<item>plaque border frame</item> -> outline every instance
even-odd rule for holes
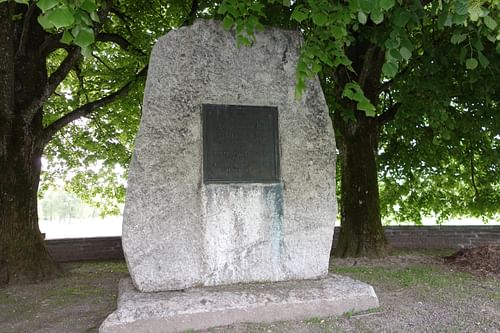
[[[201,106],[202,120],[202,129],[203,133],[202,137],[203,153],[202,162],[203,184],[219,184],[242,183],[258,183],[275,184],[281,182],[280,153],[279,128],[279,116],[278,107],[274,106],[248,105],[222,104],[203,103]],[[212,110],[219,110],[222,109],[227,109],[239,111],[250,109],[265,110],[272,113],[273,128],[272,134],[275,143],[274,148],[274,174],[277,176],[269,177],[263,177],[243,178],[239,179],[233,178],[209,178],[206,168],[206,161],[208,156],[207,137],[208,136],[206,123],[207,121],[207,111]]]

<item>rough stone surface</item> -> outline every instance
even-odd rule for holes
[[[185,291],[176,291],[152,293],[142,293],[137,291],[129,279],[125,279],[120,282],[118,308],[101,326],[99,332],[106,333],[177,332],[192,329],[203,329],[240,322],[268,322],[295,319],[340,315],[348,311],[361,311],[380,306],[373,287],[346,277],[335,275],[330,275],[325,278],[317,280],[292,281],[258,284],[243,284],[189,289]]]
[[[297,32],[272,29],[257,34],[253,47],[237,47],[234,33],[225,31],[218,22],[201,20],[192,25],[169,33],[158,41],[152,52],[145,92],[143,113],[130,168],[123,226],[123,248],[134,284],[141,291],[161,291],[233,283],[315,278],[326,276],[336,214],[335,183],[335,144],[332,126],[318,78],[312,80],[300,101],[295,99],[295,71],[302,39]],[[202,174],[202,104],[258,105],[278,107],[281,182],[273,184],[204,184]]]

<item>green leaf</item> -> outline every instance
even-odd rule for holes
[[[54,28],[54,26],[51,21],[47,18],[47,15],[43,14],[44,15],[39,15],[37,19],[38,23],[46,30],[53,28]]]
[[[392,62],[386,62],[382,67],[382,71],[384,75],[390,78],[395,77],[398,71],[398,65]]]
[[[346,84],[342,93],[342,97],[345,97],[352,100],[357,100],[357,97],[359,100],[361,89],[357,83],[349,83],[347,84]]]
[[[480,38],[479,37],[472,39],[472,43],[471,43],[474,48],[479,51],[483,51],[484,50],[484,46]]]
[[[384,46],[388,49],[394,49],[399,47],[400,45],[400,40],[396,38],[390,38],[385,41]]]
[[[469,7],[468,11],[471,21],[475,21],[474,22],[478,20],[481,15],[482,17],[483,11],[480,5],[474,5],[470,7]]]
[[[467,38],[467,34],[459,33],[454,33],[451,38],[451,43],[456,45],[459,44]]]
[[[43,11],[41,12],[45,12],[59,4],[59,0],[39,0],[37,3],[37,6]]]
[[[395,4],[395,0],[380,0],[379,4],[381,8],[387,11],[392,8]]]
[[[263,15],[263,13],[264,5],[258,2],[254,2],[249,8],[249,12],[251,12],[255,13],[259,15]]]
[[[95,37],[94,38],[94,33],[92,29],[88,27],[82,26],[78,31],[78,32],[74,37],[74,43],[82,48],[82,49],[87,46],[91,45],[94,41]]]
[[[297,66],[297,71],[298,71],[302,73],[307,73],[308,69],[306,62],[302,61],[300,61]]]
[[[228,10],[228,5],[226,1],[222,1],[222,2],[217,11],[217,13],[222,15],[226,14],[226,13]]]
[[[401,55],[405,60],[409,60],[411,58],[412,54],[412,52],[405,47],[401,47],[399,51]]]
[[[468,0],[457,0],[455,4],[455,12],[459,15],[466,15],[468,12]]]
[[[360,0],[360,7],[364,13],[370,13],[374,8],[375,3],[374,2],[373,0]]]
[[[441,12],[441,13],[438,18],[438,28],[442,30],[443,26],[451,26],[453,17],[450,13],[446,12]]]
[[[485,25],[491,30],[495,30],[497,26],[497,22],[492,18],[489,16],[485,16],[483,19]]]
[[[389,56],[394,59],[399,61],[400,60],[402,59],[402,56],[399,50],[397,49],[390,49],[389,52]]]
[[[364,24],[366,24],[367,20],[367,17],[365,13],[361,11],[359,11],[358,14],[358,19],[359,23]]]
[[[356,82],[351,82],[346,84],[342,93],[342,97],[350,99],[357,102],[357,110],[364,111],[367,116],[374,116],[376,110],[372,103],[367,99],[358,83]]]
[[[409,21],[411,17],[411,16],[407,11],[400,9],[394,12],[392,20],[394,24],[395,25],[402,28],[403,26],[404,28]]]
[[[240,45],[250,46],[251,44],[251,40],[247,37],[243,35],[239,34],[238,36],[237,34],[237,44]]]
[[[326,15],[321,11],[317,11],[312,13],[312,17],[313,21],[316,25],[321,26],[326,25],[326,24],[328,21],[328,16]]]
[[[478,61],[474,58],[470,58],[466,60],[466,68],[470,70],[474,70],[478,65]]]
[[[16,3],[28,5],[29,4],[29,0],[15,0]],[[0,3],[8,1],[9,0],[1,0]]]
[[[468,19],[468,15],[454,15],[452,21],[448,26],[451,26],[452,24],[461,25],[466,25],[466,23]]]
[[[317,74],[318,73],[320,72],[322,68],[321,64],[317,63],[314,63],[312,67],[312,71]]]
[[[405,38],[401,40],[401,47],[405,47],[407,49],[412,53],[415,48],[411,41],[407,38]]]
[[[375,116],[376,107],[367,99],[357,103],[357,109],[361,111],[364,111],[367,116]]]
[[[68,8],[64,7],[59,7],[49,12],[47,15],[48,20],[58,29],[60,28],[72,26],[71,25],[75,22],[73,14]]]
[[[100,22],[99,16],[98,16],[96,12],[91,12],[90,15],[91,19],[95,22]]]
[[[302,94],[306,88],[306,85],[303,77],[299,76],[298,76],[296,84],[295,94],[296,98],[299,98]]]
[[[331,32],[334,38],[338,40],[338,39],[342,39],[345,35],[346,37],[346,32],[342,27],[335,25],[331,28]]]
[[[291,18],[292,19],[300,23],[301,22],[305,20],[309,17],[309,12],[305,10],[303,6],[297,6],[292,13]]]
[[[74,14],[74,16],[75,22],[79,23],[81,22],[85,24],[85,25],[92,26],[93,24],[93,23],[88,13],[82,10],[78,9],[77,9]]]
[[[81,52],[84,57],[90,57],[92,54],[92,49],[90,45],[86,45],[86,46],[81,47]]]
[[[490,62],[484,55],[482,52],[478,52],[478,56],[479,62],[483,68],[489,67],[488,66]]]
[[[68,30],[65,30],[62,37],[60,41],[65,44],[66,44],[70,45],[73,40],[73,36],[71,34]]]
[[[81,3],[80,8],[82,9],[89,13],[95,12],[97,10],[97,6],[93,0],[85,0]]]
[[[226,15],[223,20],[223,27],[225,30],[229,30],[233,25],[234,21],[232,17],[230,15]]]
[[[370,15],[372,21],[376,24],[380,24],[384,20],[384,16],[382,12],[378,9],[372,11]]]

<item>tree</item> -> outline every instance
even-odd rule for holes
[[[490,57],[491,62],[486,68],[480,67],[472,71],[452,60],[459,59],[463,48],[442,43],[434,48],[435,53],[447,57],[421,57],[418,71],[414,71],[398,84],[398,98],[407,100],[396,118],[385,126],[381,134],[381,153],[379,157],[380,171],[382,179],[381,206],[383,213],[398,220],[420,222],[424,216],[436,215],[439,222],[451,217],[474,216],[489,219],[498,218],[498,203],[500,199],[500,185],[498,175],[500,165],[499,145],[500,131],[498,93],[500,86],[496,78],[500,72],[498,56]]]
[[[427,205],[426,193],[430,194],[440,185],[437,178],[429,178],[429,174],[419,173],[416,177],[412,170],[425,162],[418,160],[427,158],[439,160],[440,150],[427,150],[410,158],[403,173],[396,163],[400,148],[393,143],[399,141],[393,135],[400,134],[409,126],[391,126],[386,130],[389,124],[401,124],[401,120],[411,118],[413,130],[404,134],[404,141],[410,143],[436,124],[441,124],[446,117],[460,119],[464,128],[472,128],[466,120],[478,109],[487,117],[474,116],[489,133],[475,142],[489,152],[490,159],[479,166],[474,155],[470,158],[474,190],[479,193],[479,169],[489,175],[481,179],[486,183],[481,207],[488,206],[490,211],[498,211],[494,199],[498,197],[498,181],[492,176],[498,169],[498,163],[493,160],[494,141],[498,139],[498,128],[486,124],[495,122],[495,109],[499,109],[495,90],[482,88],[479,79],[498,76],[500,4],[494,1],[443,0],[439,1],[369,0],[337,1],[305,0],[296,2],[282,1],[278,3],[289,7],[288,16],[304,33],[305,41],[298,67],[297,90],[299,94],[306,86],[306,79],[319,73],[332,116],[340,153],[341,175],[341,231],[335,254],[339,256],[383,256],[387,251],[387,243],[382,229],[378,183],[377,156],[381,148],[385,149],[383,163],[384,175],[389,178],[384,191],[384,211],[397,213],[394,208],[398,202],[407,209],[415,190],[411,187],[423,182],[418,188],[433,189],[419,194],[419,205],[409,209],[414,212],[418,210],[445,212],[438,204]],[[226,15],[224,21],[227,27],[235,26],[240,43],[251,44],[254,29],[260,29],[259,19],[266,17],[270,8],[277,6],[278,1],[271,1],[271,7],[265,2],[224,0],[219,11]],[[458,96],[444,92],[450,86],[431,74],[436,67],[449,73]],[[449,195],[463,185],[447,172]],[[441,94],[422,94],[420,89],[427,86],[429,82],[440,87]],[[488,99],[480,104],[473,92],[482,89]],[[448,154],[457,163],[463,163],[464,158],[459,154]],[[424,105],[424,110],[414,107],[416,98]],[[476,86],[467,93],[466,85]],[[419,142],[419,148],[425,149],[425,142]],[[408,183],[406,188],[397,186],[402,182]],[[454,144],[459,144],[460,138],[456,136]],[[385,141],[380,146],[381,132]]]
[[[173,27],[188,24],[197,16],[221,18],[227,28],[235,26],[240,45],[251,43],[254,29],[261,29],[263,23],[299,29],[304,33],[305,41],[298,67],[297,93],[305,89],[308,77],[319,73],[334,118],[342,164],[342,228],[338,255],[384,254],[386,248],[381,226],[376,156],[380,147],[384,149],[384,167],[394,167],[393,160],[399,149],[392,143],[399,128],[395,126],[406,117],[424,125],[428,120],[411,107],[418,94],[404,89],[412,79],[425,79],[426,71],[436,63],[433,45],[468,50],[447,61],[449,70],[456,71],[456,87],[463,87],[462,76],[481,78],[498,74],[498,49],[499,5],[493,1],[479,0],[470,3],[464,0],[420,1],[391,0],[335,2],[322,0],[277,1],[237,0],[187,2],[67,0],[0,0],[0,50],[4,58],[0,65],[0,219],[0,270],[5,282],[33,281],[52,276],[57,269],[48,255],[38,230],[36,196],[39,185],[41,156],[45,155],[53,167],[62,161],[71,168],[102,163],[102,173],[86,168],[73,177],[72,189],[89,199],[97,192],[104,197],[123,197],[123,187],[108,175],[118,166],[127,164],[140,113],[140,99],[148,54],[155,39]],[[485,92],[491,102],[474,104],[473,92],[465,99],[439,97],[448,112],[458,109],[464,114],[473,109],[479,111],[474,119],[492,118],[491,107],[499,108],[494,92]],[[491,205],[492,196],[477,183],[491,164],[480,162],[472,155],[473,183],[484,205]],[[410,172],[390,173],[388,185],[406,180]],[[102,185],[113,191],[98,191],[91,185],[101,181],[103,174],[107,174]],[[429,120],[441,117],[443,112],[434,112],[428,111]],[[382,196],[389,202],[400,202],[389,196]],[[410,130],[404,142],[412,142]],[[473,150],[484,141],[477,139]],[[408,162],[408,171],[415,165]]]
[[[0,284],[37,281],[57,275],[58,269],[48,254],[38,227],[37,192],[39,187],[42,153],[50,159],[55,156],[75,163],[92,163],[98,154],[106,153],[105,169],[109,171],[117,163],[126,163],[130,154],[127,150],[137,126],[140,110],[140,99],[149,51],[157,36],[164,34],[173,27],[192,20],[198,9],[182,0],[163,3],[144,1],[48,0],[29,1],[25,0],[8,1],[2,0],[0,4],[0,53],[3,57],[0,67],[0,221],[0,268],[2,279]],[[85,149],[91,147],[91,153],[86,156]]]

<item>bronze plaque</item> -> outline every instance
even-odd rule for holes
[[[280,181],[279,166],[278,112],[277,107],[203,104],[202,108],[203,120],[203,170],[205,183],[254,182],[262,182],[271,183]]]

